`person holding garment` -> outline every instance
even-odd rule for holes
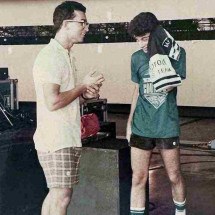
[[[135,85],[130,112],[127,125],[126,137],[131,147],[132,183],[130,213],[132,215],[145,215],[145,202],[146,198],[145,194],[151,156],[152,152],[155,147],[160,151],[171,186],[173,201],[175,205],[175,215],[186,215],[185,203],[186,201],[185,183],[181,172],[180,163],[179,138],[180,130],[176,96],[177,96],[177,86],[181,85],[181,80],[186,78],[186,54],[184,49],[177,44],[173,38],[159,23],[155,15],[149,12],[142,12],[131,20],[129,27],[129,34],[136,39],[140,49],[131,55],[131,79]]]

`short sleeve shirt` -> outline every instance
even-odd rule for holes
[[[40,51],[35,61],[33,69],[33,73],[36,93],[37,107],[37,126],[36,131],[33,138],[35,143],[35,148],[40,151],[48,151],[52,152],[63,148],[72,147],[81,147],[80,111],[79,102],[78,98],[68,105],[64,107],[54,111],[49,111],[46,105],[43,90],[43,84],[47,83],[51,83],[60,85],[60,92],[69,91],[75,87],[75,67],[73,62],[73,58],[70,57],[68,50],[64,49],[55,39],[51,39],[50,43]]]
[[[148,54],[143,52],[143,50],[139,50],[132,55],[131,60],[131,78],[133,82],[139,84],[139,95],[133,117],[132,124],[132,133],[140,136],[152,138],[167,138],[179,136],[180,132],[179,125],[179,121],[176,96],[177,96],[177,88],[175,88],[168,93],[166,92],[161,92],[159,93],[155,92],[150,76],[149,71],[149,58]],[[181,55],[179,61],[172,62],[172,64],[177,73],[181,76],[182,80],[186,78],[186,69],[185,52],[182,48]]]

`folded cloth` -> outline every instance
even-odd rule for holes
[[[148,52],[150,60],[149,61],[149,70],[151,79],[154,86],[155,91],[158,92],[164,91],[171,87],[173,87],[181,85],[181,78],[176,72],[171,63],[170,58],[176,61],[178,61],[180,57],[181,51],[181,50],[180,46],[176,43],[174,39],[163,27],[159,26],[156,27],[156,28],[150,35],[148,47]]]

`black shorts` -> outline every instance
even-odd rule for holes
[[[135,134],[132,134],[130,140],[130,144],[128,144],[132,147],[134,147],[145,150],[151,150],[155,148],[155,147],[158,149],[171,149],[178,148],[179,146],[179,137],[163,138],[151,138],[139,136]]]

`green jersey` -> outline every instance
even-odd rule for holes
[[[131,77],[132,81],[139,84],[139,95],[133,117],[132,124],[132,133],[140,136],[154,138],[167,138],[179,136],[180,132],[179,119],[177,105],[177,89],[176,87],[169,92],[155,92],[150,76],[149,71],[149,56],[141,50],[139,50],[132,55],[131,60]],[[179,61],[171,60],[172,65],[176,72],[176,73],[180,75],[183,80],[186,76],[186,54],[183,48],[181,48],[181,55]]]

